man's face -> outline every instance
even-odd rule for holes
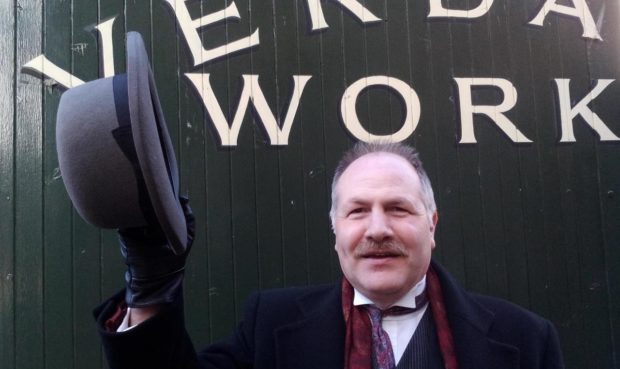
[[[422,195],[420,181],[415,169],[404,159],[394,154],[386,153],[371,153],[356,160],[344,171],[335,188],[336,196],[334,223],[336,239],[335,246],[343,273],[355,288],[382,308],[395,302],[410,290],[426,274],[431,258],[431,252],[435,245],[434,236],[437,214],[428,214]]]

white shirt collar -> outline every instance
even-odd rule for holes
[[[426,286],[426,275],[421,280],[400,299],[393,304],[394,305],[411,308],[415,308],[416,306],[415,297],[422,293]],[[356,306],[369,304],[374,305],[374,302],[356,289],[354,289],[354,293],[353,304]]]

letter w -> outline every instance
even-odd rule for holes
[[[278,120],[274,115],[267,102],[258,82],[259,75],[242,75],[243,81],[242,91],[232,123],[229,123],[212,89],[209,78],[210,74],[186,73],[187,77],[201,96],[204,105],[217,131],[222,146],[236,146],[240,129],[250,101],[251,101],[258,116],[265,129],[271,145],[287,145],[290,132],[300,99],[306,84],[312,76],[304,75],[293,75],[294,87],[289,106],[282,127],[278,124]]]

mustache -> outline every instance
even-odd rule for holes
[[[399,256],[407,256],[407,251],[404,245],[398,242],[390,241],[381,242],[377,242],[372,240],[363,240],[356,247],[354,252],[354,256],[359,257],[363,257],[375,253],[379,252],[392,255]]]

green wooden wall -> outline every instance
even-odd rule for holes
[[[211,48],[246,37],[259,28],[260,45],[196,66],[174,10],[163,0],[0,1],[0,368],[105,368],[90,310],[122,286],[123,267],[113,231],[101,231],[85,223],[72,208],[59,173],[55,144],[55,114],[64,86],[48,76],[55,73],[48,65],[39,73],[23,66],[40,55],[85,82],[103,76],[103,41],[92,28],[112,18],[114,69],[124,73],[124,33],[138,30],[146,40],[167,121],[177,149],[183,192],[189,195],[199,223],[197,239],[189,261],[185,287],[188,328],[198,347],[228,334],[236,322],[247,294],[256,289],[330,282],[340,277],[327,215],[331,174],[342,151],[355,141],[339,109],[345,89],[365,76],[386,75],[408,83],[420,98],[421,114],[416,130],[406,140],[420,149],[434,185],[440,216],[435,256],[469,289],[509,299],[552,320],[559,330],[568,369],[620,368],[620,140],[603,141],[581,115],[572,120],[576,142],[560,142],[563,128],[555,79],[570,79],[571,104],[578,104],[602,78],[615,80],[587,106],[616,136],[620,135],[620,7],[618,0],[574,1],[588,6],[602,40],[582,36],[583,28],[578,18],[550,12],[541,27],[528,24],[546,1],[532,0],[496,0],[486,15],[473,19],[429,18],[430,1],[382,0],[358,1],[382,21],[364,24],[336,0],[320,1],[328,28],[311,32],[309,0],[234,0],[241,17],[199,30],[204,47]],[[236,146],[222,146],[212,120],[186,73],[207,73],[222,110],[232,119],[239,99],[242,75],[259,75],[260,86],[272,111],[283,122],[293,88],[292,75],[310,75],[286,145],[272,146],[256,114],[246,113]],[[505,114],[532,143],[515,143],[487,117],[477,114],[474,119],[476,143],[462,144],[459,90],[454,78],[508,79],[518,92],[517,104]],[[383,136],[398,131],[404,118],[403,103],[391,89],[374,87],[363,92],[357,102],[357,115],[367,131]],[[205,0],[186,3],[193,18],[223,9],[233,1]],[[498,105],[505,97],[495,88],[473,88],[476,105]],[[443,1],[443,5],[455,9],[473,9],[480,1]]]

